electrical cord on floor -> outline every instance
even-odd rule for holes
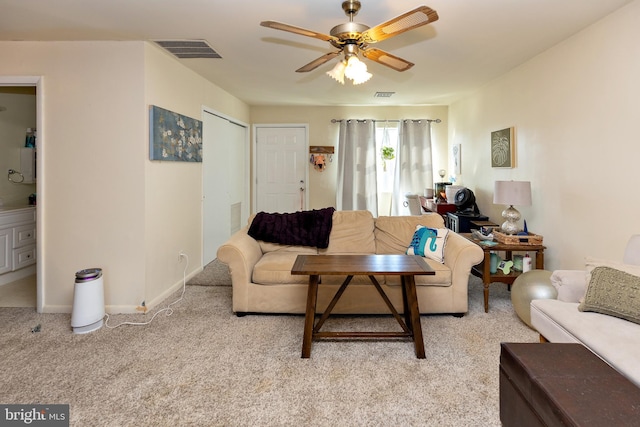
[[[113,329],[123,325],[127,325],[142,326],[150,324],[154,319],[157,315],[164,312],[166,316],[171,316],[174,310],[171,307],[182,300],[184,296],[186,288],[186,272],[189,264],[189,260],[187,255],[183,253],[179,254],[185,257],[186,261],[185,267],[183,271],[183,287],[181,295],[177,300],[171,303],[166,307],[162,309],[155,313],[149,321],[145,322],[123,322],[114,326],[110,326],[108,323],[109,319],[109,314],[105,314],[106,318],[105,325],[108,328]]]

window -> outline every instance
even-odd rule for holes
[[[398,144],[399,122],[376,122],[376,144],[377,162],[376,166],[377,174],[378,216],[384,216],[391,215],[391,206],[396,164],[396,156],[398,149]]]

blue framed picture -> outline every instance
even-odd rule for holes
[[[202,162],[202,121],[198,120],[155,106],[150,106],[150,160],[194,162]]]

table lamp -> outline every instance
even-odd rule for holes
[[[530,181],[495,181],[493,204],[499,204],[508,205],[507,209],[503,209],[502,216],[506,221],[501,225],[501,231],[507,234],[517,234],[519,230],[517,222],[521,217],[519,211],[514,208],[514,205],[521,206],[528,206],[532,204]]]

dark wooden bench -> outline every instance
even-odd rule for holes
[[[500,364],[500,419],[504,427],[563,426],[640,426],[640,389],[634,384],[580,344],[540,343],[502,343],[501,347]]]

